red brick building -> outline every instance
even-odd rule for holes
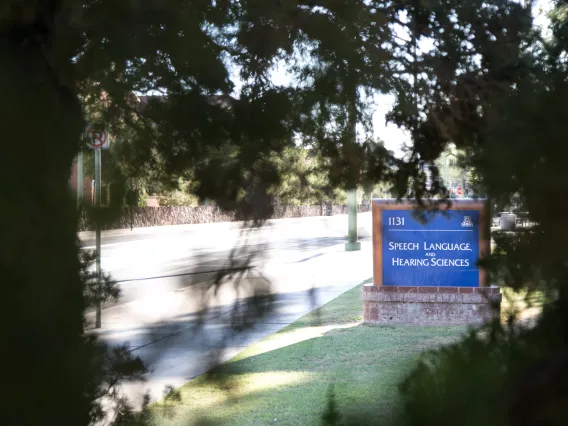
[[[83,181],[83,202],[86,203],[91,204],[93,200],[93,178],[90,176],[84,176]],[[77,158],[73,162],[70,175],[69,182],[71,188],[74,195],[76,196],[77,192]]]

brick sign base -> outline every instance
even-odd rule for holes
[[[498,287],[440,287],[408,286],[378,286],[371,284],[367,284],[362,287],[361,296],[363,301],[364,311],[363,317],[365,323],[380,325],[395,324],[418,325],[471,325],[482,324],[499,316],[502,296]]]

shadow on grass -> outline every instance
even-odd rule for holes
[[[227,391],[227,398],[233,398],[240,381],[224,381],[224,376],[217,373],[215,367],[230,358],[250,344],[280,327],[279,322],[284,325],[318,306],[318,292],[327,288],[312,288],[295,293],[274,294],[271,282],[254,266],[266,258],[266,252],[270,249],[268,245],[249,243],[248,230],[243,232],[241,243],[220,260],[219,253],[200,254],[193,258],[186,274],[171,277],[166,289],[182,293],[190,308],[186,314],[167,316],[169,320],[140,327],[128,327],[117,330],[103,330],[97,333],[108,345],[125,347],[134,356],[140,358],[160,383],[179,383],[181,377],[189,380],[209,370],[213,372],[198,379]],[[305,250],[321,249],[337,244],[339,240],[335,238],[324,238],[319,241],[299,239],[294,240],[296,250],[299,254]],[[169,398],[179,394],[170,387],[166,389],[170,404],[178,398]],[[280,386],[297,380],[288,374],[279,382]],[[160,277],[149,277],[139,284],[150,285],[149,281]],[[266,332],[266,325],[273,325],[272,329]],[[274,383],[276,378],[270,377],[269,382]],[[232,294],[227,300],[227,292]],[[157,397],[155,389],[151,393]],[[154,285],[164,284],[155,281]],[[291,307],[300,307],[295,311]]]
[[[274,423],[290,425],[305,424],[320,424],[326,405],[329,386],[333,386],[337,407],[345,424],[387,424],[393,421],[397,412],[398,386],[423,351],[453,342],[466,329],[462,327],[372,327],[361,324],[324,323],[312,326],[291,326],[246,350],[231,361],[219,366],[180,389],[182,403],[155,405],[154,410],[158,424],[169,425],[202,424],[263,424]],[[303,318],[307,324],[310,318]]]
[[[249,245],[245,234],[241,246],[227,253],[227,258],[219,260],[218,253],[201,254],[193,258],[194,263],[185,276],[176,278],[175,289],[184,296],[190,313],[168,315],[168,320],[137,327],[126,327],[119,330],[104,330],[96,332],[104,341],[112,345],[127,345],[135,355],[139,354],[151,370],[165,358],[178,357],[190,347],[208,347],[203,356],[210,368],[226,359],[226,349],[248,346],[256,338],[245,331],[263,330],[267,324],[288,323],[318,306],[319,292],[329,290],[326,286],[297,292],[273,294],[271,282],[252,265],[265,257],[266,245]],[[332,237],[316,243],[316,247],[326,247],[337,243]],[[232,292],[233,300],[222,301],[223,292]],[[305,244],[304,239],[295,242]],[[212,270],[212,263],[216,269]]]
[[[313,309],[318,303],[318,289],[273,295],[270,281],[260,274],[253,268],[246,268],[249,260],[243,263],[233,263],[211,282],[197,283],[184,289],[183,296],[188,304],[193,304],[195,308],[192,312],[169,316],[168,320],[138,327],[126,327],[115,330],[102,330],[97,333],[101,339],[110,345],[127,347],[132,355],[140,357],[152,374],[156,373],[161,382],[172,383],[171,378],[178,380],[182,376],[185,382],[227,360],[255,341],[275,331],[299,316]],[[215,298],[223,286],[231,288],[235,294],[234,300],[227,302],[220,302]],[[212,380],[214,376],[205,376]],[[157,397],[154,389],[153,396]]]

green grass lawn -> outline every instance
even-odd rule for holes
[[[464,327],[444,327],[368,326],[361,324],[362,307],[359,285],[321,308],[301,318],[279,332],[250,347],[233,359],[214,370],[212,374],[195,379],[180,389],[181,402],[154,404],[152,410],[156,416],[156,424],[177,426],[215,424],[240,425],[318,425],[326,405],[328,389],[333,383],[339,410],[344,418],[355,416],[364,410],[372,415],[365,418],[367,424],[387,423],[397,413],[398,385],[423,351],[452,342],[464,331]]]

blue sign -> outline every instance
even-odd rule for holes
[[[413,216],[413,210],[386,210],[382,211],[382,247],[383,285],[410,286],[448,286],[475,287],[479,286],[479,269],[477,265],[480,253],[479,240],[479,210],[451,210],[444,212],[426,213],[427,222],[423,223]]]

